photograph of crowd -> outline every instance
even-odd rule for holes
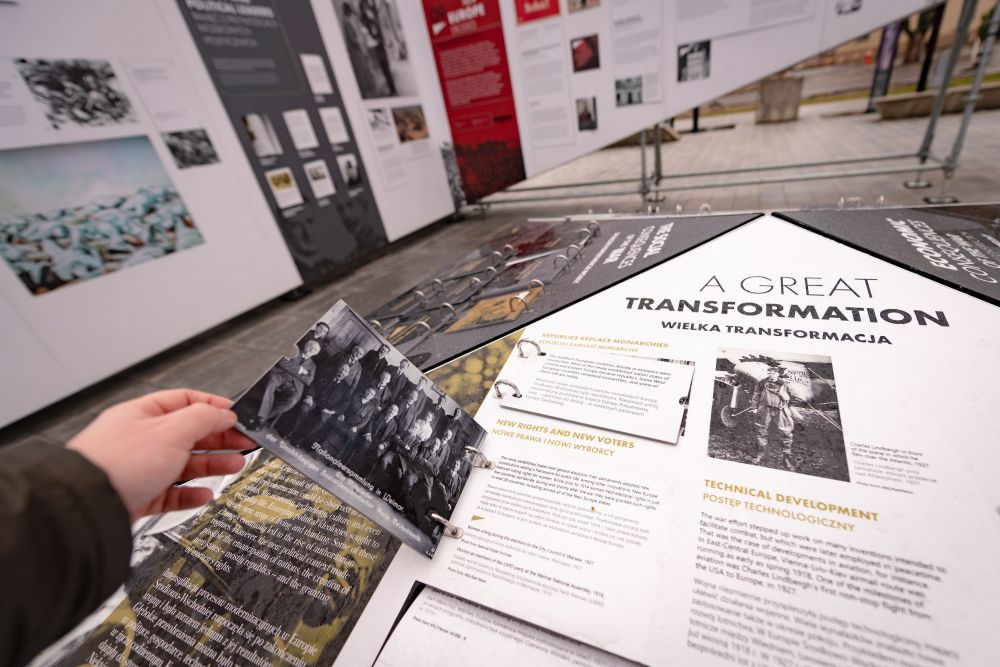
[[[33,295],[40,295],[56,289],[130,267],[203,243],[203,238],[148,139],[142,136],[111,140],[35,147],[0,152],[0,255]]]
[[[738,349],[721,349],[717,359],[712,422],[710,428],[708,453],[709,457],[849,482],[849,473],[832,362],[829,356],[791,353],[777,353]]]
[[[161,135],[174,160],[178,170],[196,166],[218,163],[219,158],[205,129],[190,130],[165,133]]]
[[[253,440],[287,460],[290,450],[319,464],[321,472],[309,476],[339,497],[348,499],[357,509],[383,524],[403,541],[431,556],[442,533],[442,525],[430,516],[434,512],[447,520],[473,466],[473,455],[465,446],[478,446],[486,432],[342,301],[329,310],[296,345],[294,354],[282,359],[235,404],[240,426]],[[412,528],[408,531],[392,527],[400,521]],[[383,522],[387,510],[397,520]]]
[[[78,59],[68,60],[34,59],[17,58],[13,62],[35,99],[45,109],[45,114],[53,128],[58,129],[65,125],[74,125],[95,127],[137,121],[132,103],[122,91],[111,64],[107,61]]]
[[[416,79],[409,57],[407,46],[395,0],[333,0],[357,82],[363,99],[375,99],[389,97],[412,96],[417,94]]]

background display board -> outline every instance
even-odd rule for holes
[[[0,424],[5,424],[152,355],[298,285],[300,278],[269,215],[239,142],[203,69],[190,67],[198,55],[172,41],[152,3],[102,0],[87,5],[44,1],[0,6],[0,125],[0,352],[5,370],[0,403]]]
[[[387,237],[392,241],[453,213],[457,207],[453,197],[449,173],[454,163],[441,96],[418,3],[401,0],[313,0],[312,4],[342,93],[347,114],[357,131],[362,160],[368,165],[370,184],[379,208]]]
[[[767,2],[703,2],[699,0],[604,0],[596,3],[571,0],[517,0],[501,4],[502,22],[526,175],[532,176],[618,140],[865,33],[936,3],[925,0],[890,0],[886,2],[845,2],[841,0],[782,0]],[[484,4],[478,3],[453,14],[458,27],[480,20],[471,9]],[[430,15],[442,2],[425,0],[431,33],[436,25]]]
[[[924,207],[912,209],[898,208],[840,211],[804,211],[781,214],[787,219],[823,235],[827,236],[943,283],[982,298],[996,305],[1000,305],[1000,205],[979,205]]]
[[[354,131],[330,65],[309,0],[294,0],[276,3],[267,0],[254,0],[240,5],[241,14],[232,14],[232,4],[195,3],[179,0],[178,4],[242,144],[279,228],[305,283],[330,274],[349,261],[366,256],[387,242],[370,183],[372,174],[360,157]],[[240,35],[223,39],[220,35]]]

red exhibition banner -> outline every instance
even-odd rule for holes
[[[423,4],[466,199],[472,202],[525,179],[525,170],[498,0],[424,0]]]

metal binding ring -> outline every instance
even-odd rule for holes
[[[579,242],[585,245],[587,245],[593,236],[589,229],[582,229],[578,231]]]
[[[501,384],[502,385],[508,386],[514,389],[513,397],[518,398],[523,397],[518,387],[513,383],[509,381],[503,380],[498,380],[494,382],[493,388],[498,398],[505,398],[499,388]]]
[[[379,331],[383,331],[383,326],[381,322],[375,319],[373,319],[368,321],[369,324],[375,329]]]
[[[426,294],[421,290],[418,289],[413,292],[419,297],[421,301],[426,302],[428,298]]]
[[[474,276],[470,279],[469,283],[471,287],[472,286],[481,285],[483,281],[479,278]]]
[[[582,253],[581,248],[578,246],[574,244],[570,244],[567,248],[567,250],[572,249],[576,251],[576,256],[572,259],[574,260],[578,259]]]
[[[473,465],[476,467],[490,470],[496,467],[495,462],[486,457],[479,449],[473,446],[467,445],[463,449],[472,453],[476,459]]]
[[[443,282],[440,278],[436,278],[432,280],[432,284],[436,287],[438,291],[444,291],[445,287]]]
[[[495,259],[494,263],[501,261],[504,259],[504,255],[500,251],[496,250],[490,255]]]
[[[529,281],[528,286],[529,288],[536,287],[540,288],[542,290],[542,294],[544,294],[545,283],[539,279],[536,278]]]
[[[528,338],[521,338],[516,345],[516,348],[520,357],[525,358],[528,356],[522,349],[522,345],[527,344],[534,346],[538,356],[545,356],[546,354],[537,342]]]
[[[449,310],[452,316],[456,315],[456,310],[453,305],[447,302],[443,302],[439,307],[440,308]]]
[[[487,268],[485,272],[487,273],[492,272],[494,276],[498,274],[499,273],[495,267],[492,266]]]
[[[463,536],[464,532],[461,528],[452,523],[436,512],[431,511],[428,515],[431,519],[441,524],[444,528],[444,535],[458,539],[459,539]]]
[[[561,259],[565,262],[565,266],[569,266],[570,262],[569,258],[563,254],[559,254],[554,258],[553,263],[555,267],[559,268],[558,261]]]
[[[523,306],[523,310],[526,311],[530,310],[530,307],[527,301],[519,295],[515,295],[510,298],[508,304],[512,313],[515,309],[514,304],[519,301]]]
[[[413,324],[413,326],[417,327],[418,326],[422,326],[427,329],[428,333],[433,333],[433,329],[424,321],[418,321]]]

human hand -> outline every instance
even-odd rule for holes
[[[243,450],[255,448],[254,442],[232,429],[238,418],[229,408],[233,401],[223,397],[187,389],[158,391],[108,408],[67,444],[105,472],[133,520],[144,515],[199,507],[213,498],[211,489],[189,486],[171,487],[174,482],[238,472],[245,462],[240,454],[192,454],[192,450]]]

